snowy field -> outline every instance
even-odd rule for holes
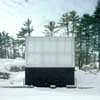
[[[100,72],[92,71],[94,72],[85,72],[80,70],[76,70],[75,73],[76,84],[77,88],[57,88],[53,89],[49,88],[40,88],[36,87],[32,88],[14,88],[12,87],[25,86],[24,83],[25,75],[24,71],[12,72],[9,71],[10,67],[16,66],[19,67],[25,66],[25,61],[22,59],[17,59],[13,60],[9,59],[0,59],[0,72],[6,72],[10,74],[10,78],[8,79],[0,79],[0,100],[42,100],[55,100],[55,99],[59,100],[63,99],[61,100],[100,100]],[[7,87],[9,86],[10,88]]]

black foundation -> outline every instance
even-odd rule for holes
[[[74,85],[74,67],[64,68],[66,67],[56,68],[48,67],[50,68],[41,67],[43,68],[31,67],[26,67],[25,70],[25,84],[27,85],[31,85],[39,87],[50,87],[50,85],[56,85],[56,87],[65,87],[67,85]]]

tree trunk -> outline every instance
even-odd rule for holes
[[[83,61],[82,63],[83,59],[82,48],[82,37],[80,33],[80,49],[79,62],[79,69],[81,69],[83,64]]]
[[[100,51],[99,49],[99,53],[98,57],[99,59],[98,58],[99,64],[99,71],[100,69]]]
[[[86,65],[89,64],[89,58],[88,53],[89,55],[88,51],[89,53],[89,44],[88,46],[89,42],[89,37],[87,35],[86,46]]]
[[[67,31],[67,35],[69,38],[69,24],[66,25]]]

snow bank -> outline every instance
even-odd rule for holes
[[[25,72],[24,71],[22,72],[18,72],[11,74],[11,76],[9,80],[9,85],[12,86],[21,86],[25,85]]]
[[[75,72],[76,81],[77,83],[77,87],[89,87],[87,88],[91,87],[89,88],[96,88],[94,87],[99,88],[100,88],[100,72],[94,73],[96,74],[89,72],[85,72],[81,70],[79,70]]]

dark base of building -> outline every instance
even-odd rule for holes
[[[67,85],[74,85],[74,68],[70,67],[72,68],[34,68],[26,67],[25,70],[25,84],[27,85],[31,85],[39,87],[50,87],[51,85],[55,85],[57,87],[65,87]]]

